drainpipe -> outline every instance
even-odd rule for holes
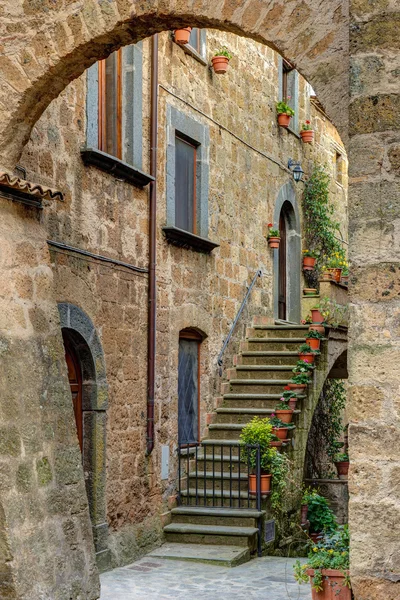
[[[150,173],[155,179],[150,182],[149,215],[149,275],[148,298],[148,378],[147,401],[147,445],[146,454],[150,455],[154,447],[154,406],[155,382],[156,325],[156,217],[157,195],[157,154],[158,132],[158,34],[152,36],[151,67],[151,90],[150,143]]]

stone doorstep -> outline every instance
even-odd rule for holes
[[[194,544],[176,543],[167,543],[157,549],[152,551],[148,556],[155,558],[161,558],[173,560],[179,560],[213,564],[219,566],[234,567],[244,563],[250,560],[250,552],[248,548],[231,546],[217,545]]]

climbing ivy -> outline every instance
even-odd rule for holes
[[[343,430],[342,418],[344,409],[346,404],[346,390],[343,380],[335,379],[328,379],[325,383],[323,392],[327,414],[323,426],[323,433],[326,443],[326,453],[333,463],[335,456],[343,445],[340,441]]]
[[[305,274],[310,276],[315,283],[322,270],[328,265],[332,258],[338,255],[341,258],[345,259],[345,252],[341,243],[336,237],[339,232],[339,223],[334,220],[334,207],[329,201],[329,188],[330,178],[324,167],[320,165],[315,165],[311,176],[307,182],[305,188],[303,203],[304,225],[306,250],[315,251],[318,255],[315,272],[305,272]]]

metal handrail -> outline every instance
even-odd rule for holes
[[[223,355],[230,340],[233,334],[233,332],[238,322],[242,312],[247,302],[253,288],[256,282],[257,278],[262,276],[262,271],[260,268],[256,273],[248,289],[245,297],[240,307],[236,317],[226,338],[224,342],[220,353],[219,354],[217,361],[219,368],[219,375],[222,376]]]

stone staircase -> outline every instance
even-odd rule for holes
[[[234,566],[248,560],[257,550],[258,528],[259,520],[265,516],[265,511],[256,509],[256,500],[248,495],[247,480],[247,470],[240,467],[238,443],[242,427],[255,416],[266,417],[270,415],[283,392],[283,388],[292,376],[292,370],[298,359],[298,347],[304,340],[309,327],[294,325],[256,325],[246,330],[246,340],[240,343],[240,353],[234,359],[235,366],[227,371],[227,381],[221,384],[221,396],[216,399],[216,408],[208,428],[208,434],[202,441],[202,446],[197,451],[197,470],[192,468],[193,451],[188,461],[189,471],[182,481],[181,497],[183,505],[171,510],[171,523],[163,527],[167,544],[150,554],[159,557],[202,561]],[[196,506],[199,494],[205,506]],[[213,507],[217,503],[223,507],[219,508]],[[301,411],[296,409],[295,415]]]

